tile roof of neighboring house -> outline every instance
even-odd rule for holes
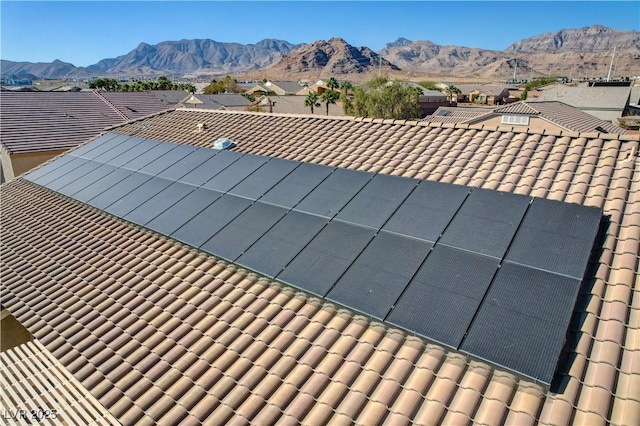
[[[0,99],[0,114],[1,130],[0,141],[11,154],[69,149],[78,145],[95,136],[108,127],[156,112],[165,110],[169,107],[149,94],[137,93],[99,93],[95,91],[83,91],[81,92],[2,92]],[[127,105],[137,111],[132,111],[126,108]]]
[[[272,86],[275,86],[283,90],[287,94],[294,94],[302,88],[302,86],[296,82],[292,81],[270,81],[264,84],[264,86],[269,86],[267,83],[271,83]]]
[[[0,404],[3,410],[2,417],[9,424],[27,424],[42,423],[86,425],[116,425],[120,424],[58,361],[39,341],[31,341],[0,353],[0,376],[2,380],[2,397]]]
[[[624,134],[627,131],[608,121],[600,119],[562,102],[554,101],[533,101],[529,102],[523,101],[503,106],[495,109],[493,113],[501,115],[508,114],[529,115],[538,116],[548,120],[570,131],[587,132],[599,132],[612,133]]]
[[[304,105],[306,96],[296,95],[288,95],[284,96],[270,95],[269,98],[273,104],[273,112],[281,114],[311,114],[311,108]],[[337,104],[329,104],[329,115],[334,116],[343,116],[344,114],[341,106]],[[326,105],[319,100],[320,106],[318,107],[314,107],[314,115],[322,116],[326,116]],[[262,96],[255,101],[260,104],[265,111],[268,112],[270,108]]]
[[[152,93],[146,92],[96,92],[101,96],[105,98],[109,104],[113,105],[117,110],[129,120],[137,119],[169,108],[168,104],[164,102]]]
[[[209,95],[203,94],[195,94],[194,96],[202,102],[202,104],[198,104],[198,108],[209,109],[230,109],[243,110],[245,106],[249,105],[251,101],[239,94],[213,94]],[[185,103],[184,107],[190,107],[189,103]]]
[[[65,149],[76,146],[101,132],[104,128],[124,122],[124,118],[92,92],[3,92],[0,99],[0,117],[2,131],[0,141],[10,153],[17,153]]]
[[[153,91],[148,91],[165,103],[170,106],[176,106],[186,99],[192,95],[188,92],[183,90],[151,90]]]
[[[455,86],[461,90],[462,94],[467,95],[473,91],[477,91],[485,94],[489,96],[498,96],[504,92],[508,90],[508,86],[504,85],[486,84],[464,84]]]
[[[577,108],[582,109],[612,109],[622,111],[627,104],[631,91],[631,87],[612,87],[602,86],[586,87],[582,86],[576,87],[566,86],[556,87],[541,91],[537,100],[544,101],[560,101]]]
[[[425,117],[422,121],[445,123],[464,123],[471,119],[483,116],[491,113],[494,110],[490,108],[470,107],[443,107],[441,106],[431,115]]]
[[[312,424],[450,424],[454,423],[515,424],[640,424],[638,388],[640,373],[640,300],[638,267],[640,198],[638,136],[565,132],[554,135],[520,132],[515,128],[346,118],[209,111],[186,109],[162,113],[111,130],[122,134],[204,146],[221,136],[232,138],[238,151],[362,170],[468,185],[601,207],[611,219],[594,274],[579,296],[556,384],[547,392],[506,372],[337,307],[207,255],[20,178],[2,185],[2,279],[6,290],[2,304],[123,424],[170,424],[207,421],[215,424],[297,422]],[[206,131],[195,133],[196,123],[206,123]]]

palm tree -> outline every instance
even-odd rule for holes
[[[304,101],[304,106],[311,108],[311,112],[313,115],[314,111],[314,107],[320,107],[320,103],[318,101],[318,96],[316,92],[312,91],[310,91],[307,95]]]
[[[326,115],[329,115],[329,105],[331,104],[335,104],[337,100],[339,100],[340,96],[339,92],[335,91],[336,90],[329,89],[322,93],[320,100],[326,104]]]
[[[326,83],[326,87],[330,90],[334,90],[338,88],[339,87],[339,83],[337,81],[334,77],[329,77]]]
[[[342,92],[345,96],[348,96],[351,89],[352,91],[354,87],[353,84],[347,81],[343,81],[340,85],[339,87]]]
[[[450,104],[452,100],[454,94],[460,94],[461,92],[461,90],[455,86],[453,85],[448,85],[444,90],[444,91],[448,96],[448,100]]]

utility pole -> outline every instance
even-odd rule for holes
[[[607,81],[608,82],[610,81],[611,71],[612,71],[614,56],[615,58],[616,47],[614,46],[613,54],[611,60],[609,69],[606,82]]]

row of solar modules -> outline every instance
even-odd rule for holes
[[[107,134],[25,176],[29,180],[110,213],[286,283],[459,350],[506,367],[547,384],[552,378],[602,214],[594,208],[481,189],[350,170],[227,151],[220,151],[113,134]]]

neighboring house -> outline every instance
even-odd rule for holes
[[[244,110],[252,102],[240,94],[228,94],[196,94],[192,96],[196,98],[201,102],[195,104],[188,98],[180,103],[181,106],[188,107],[195,106],[196,108],[222,110]]]
[[[419,96],[419,100],[422,116],[432,114],[440,107],[449,106],[449,101],[448,96],[442,92],[435,90],[430,89],[426,89],[416,84],[411,85],[421,90],[421,94]]]
[[[458,103],[471,103],[489,105],[500,105],[505,103],[510,96],[509,87],[505,85],[487,84],[465,85],[455,85],[462,92],[455,97]]]
[[[579,109],[600,119],[610,121],[615,123],[618,118],[628,114],[624,113],[630,101],[631,87],[583,86],[574,87],[570,86],[554,86],[546,90],[540,91],[537,101],[559,101]]]
[[[33,388],[47,392],[46,404],[64,399],[57,413],[59,423],[182,424],[580,424],[639,425],[638,371],[638,264],[640,189],[637,183],[639,135],[576,133],[556,136],[525,129],[404,121],[177,109],[115,127],[103,135],[104,145],[86,144],[27,175],[3,184],[1,214],[3,307],[36,338],[4,353],[12,379],[3,382],[6,409],[36,407]],[[468,186],[465,190],[514,199],[552,204],[561,201],[603,210],[602,239],[596,243],[585,280],[577,287],[563,350],[550,388],[497,365],[373,318],[211,254],[189,239],[207,238],[236,217],[239,225],[223,234],[219,248],[241,247],[252,232],[281,232],[254,261],[269,259],[303,243],[298,238],[310,230],[305,221],[289,228],[271,224],[285,210],[289,215],[311,206],[327,215],[338,201],[349,202],[343,188],[370,181],[389,182],[409,177],[402,185],[430,186],[437,182]],[[521,324],[497,321],[494,335],[486,335],[486,346],[499,352],[517,345],[530,346],[526,355],[515,360],[534,366],[546,355],[538,344],[548,335],[520,332],[520,327],[547,320],[536,315],[563,300],[562,288],[543,284],[505,291],[522,303],[504,306],[500,312],[524,311]],[[419,315],[429,314],[447,330],[468,313],[466,306],[431,298],[416,300]],[[360,269],[352,271],[354,297],[369,297],[369,277],[388,277],[389,284],[408,278],[383,272],[363,254]],[[298,203],[297,185],[308,187],[329,173],[338,173],[332,188],[313,203]],[[373,253],[367,246],[365,252],[387,262],[396,261],[399,275],[414,253],[390,248]],[[471,263],[458,274],[446,274],[435,281],[464,277],[458,290],[465,293],[479,284],[478,271]],[[283,159],[300,162],[301,172],[289,178],[291,191],[274,191],[287,163]],[[180,240],[164,230],[182,226],[175,220],[189,214],[202,214]],[[407,194],[389,191],[387,200],[368,200],[383,208],[364,211],[373,218]],[[320,255],[340,258],[357,238],[343,246],[330,239]],[[234,150],[217,153],[204,149],[223,136],[237,143]],[[557,234],[572,233],[576,241],[587,238],[586,230],[577,225],[557,228]],[[90,158],[106,167],[90,171],[60,165],[71,160],[86,165]],[[305,271],[310,280],[337,272],[317,264]],[[573,248],[552,256],[560,266],[575,261]],[[251,194],[250,199],[214,192],[205,183],[214,175],[220,192]],[[251,204],[261,212],[243,222],[237,213]],[[429,205],[437,211],[452,203],[446,196]],[[40,381],[54,368],[64,368],[51,382]],[[267,201],[286,200],[293,209],[280,209]],[[477,205],[473,216],[496,207],[490,203]],[[422,205],[409,210],[418,219],[426,212]],[[534,226],[552,226],[558,218],[550,217]],[[363,228],[353,236],[386,231]],[[127,196],[121,191],[135,183],[138,187]],[[304,218],[322,227],[321,216]],[[213,207],[217,199],[230,200],[225,206]],[[117,169],[102,180],[96,178],[113,167]],[[95,403],[90,416],[83,413],[91,402]],[[497,229],[506,229],[518,224],[504,222]],[[502,230],[486,239],[492,245]],[[501,296],[484,302],[501,304]],[[497,274],[510,267],[505,260]],[[530,278],[523,274],[514,284]]]
[[[268,81],[263,83],[259,83],[246,92],[250,94],[263,95],[294,95],[304,87],[296,82],[290,81]]]
[[[191,96],[191,93],[183,90],[153,90],[149,92],[166,104],[171,107],[176,107]]]
[[[494,111],[492,110],[494,109],[478,107],[440,107],[432,114],[425,117],[422,121],[429,122],[452,123],[465,123],[472,119],[489,114]]]
[[[256,111],[284,114],[311,114],[311,108],[304,105],[306,96],[261,96],[254,101],[248,109]],[[339,100],[337,103],[329,105],[329,116],[342,116],[344,115],[341,103]],[[326,104],[318,100],[320,107],[314,107],[314,115],[326,116]]]
[[[108,127],[168,109],[168,106],[150,93],[118,93],[91,91],[79,92],[3,92],[0,104],[0,160],[2,164],[3,179],[8,181],[25,172],[98,134]]]
[[[480,124],[490,126],[498,126],[502,125],[526,128],[538,132],[559,132],[557,131],[607,133],[624,134],[626,130],[608,121],[602,120],[564,103],[555,101],[522,101],[493,109],[492,113],[487,114],[464,121],[468,124]]]

